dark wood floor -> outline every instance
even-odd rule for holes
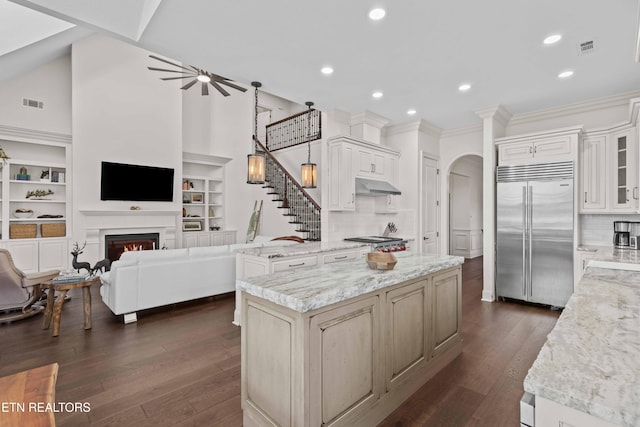
[[[85,331],[82,327],[82,299],[79,291],[64,305],[60,336],[52,339],[50,332],[41,329],[42,316],[0,326],[0,376],[54,362],[60,365],[56,391],[56,402],[89,402],[89,413],[57,413],[57,426],[242,426],[240,402],[240,329],[232,325],[234,299],[232,295],[138,313],[138,323],[125,325],[104,306],[94,285],[93,290],[93,330]],[[558,313],[544,308],[502,302],[484,303],[480,301],[482,286],[482,257],[465,262],[463,269],[463,354],[429,382],[384,421],[381,426],[518,426],[519,408],[523,379],[558,317]]]

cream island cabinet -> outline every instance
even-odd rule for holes
[[[363,259],[322,265],[236,281],[242,300],[242,317],[241,354],[243,426],[372,426],[380,422],[429,379],[461,353],[461,257],[401,253],[394,271],[370,270]]]

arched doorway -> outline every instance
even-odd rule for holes
[[[448,192],[448,237],[448,253],[452,255],[474,258],[483,255],[483,166],[482,157],[475,155],[465,155],[453,161],[448,173],[448,181],[449,185]]]

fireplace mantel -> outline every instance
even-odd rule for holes
[[[181,210],[143,210],[145,209],[135,210],[128,209],[116,210],[112,209],[108,210],[104,209],[96,210],[98,209],[82,209],[78,211],[87,216],[177,216],[181,214]]]
[[[179,231],[178,227],[181,221],[181,212],[177,209],[147,209],[133,210],[124,208],[116,209],[85,208],[78,210],[80,222],[85,232],[85,239],[87,244],[86,255],[100,260],[105,253],[105,247],[104,243],[105,235],[140,233],[158,233],[160,237],[159,247],[176,248],[176,235]]]

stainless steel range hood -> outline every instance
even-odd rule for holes
[[[362,178],[355,178],[355,191],[356,195],[373,196],[399,195],[402,193],[398,189],[386,181],[374,180]]]

